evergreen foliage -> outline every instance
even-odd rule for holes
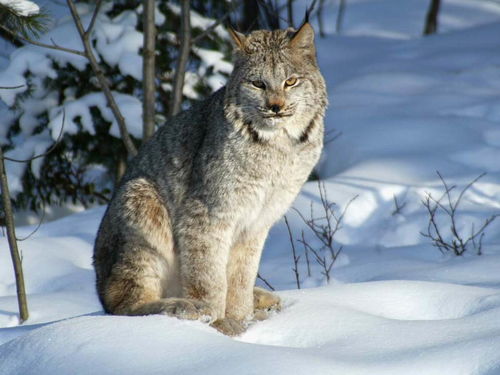
[[[6,150],[15,153],[34,137],[44,138],[47,149],[59,133],[61,125],[61,112],[66,113],[63,137],[55,149],[41,161],[33,162],[22,171],[22,189],[13,192],[15,207],[37,210],[45,205],[62,204],[69,201],[87,206],[96,203],[104,203],[109,199],[116,180],[122,174],[127,155],[118,133],[112,130],[113,122],[103,103],[96,104],[86,99],[90,96],[100,92],[100,88],[88,63],[82,58],[67,53],[29,46],[20,49],[31,49],[23,75],[26,87],[16,91],[14,100],[10,102],[0,92],[0,96],[16,114],[8,126]],[[142,84],[137,63],[140,59],[142,40],[142,6],[135,1],[118,0],[105,3],[93,29],[92,42],[97,57],[114,94],[138,103],[142,102]],[[219,26],[199,39],[192,47],[185,85],[184,104],[203,98],[224,83],[231,66],[229,62],[230,46],[223,27]],[[160,126],[166,121],[177,53],[177,31],[179,27],[179,6],[177,1],[157,1],[156,75],[157,79],[156,125]],[[192,32],[193,38],[201,34],[220,17],[227,13],[231,4],[224,1],[192,1]],[[64,34],[72,21],[68,19],[54,27],[46,38],[49,44],[54,40],[57,44],[66,47]],[[84,3],[78,2],[78,8],[84,23],[89,21],[92,14],[92,2]],[[120,43],[128,45],[122,50],[129,55],[120,57],[105,55],[112,41],[119,51]],[[129,131],[136,145],[140,142],[142,124],[133,124]],[[50,73],[36,69],[37,56],[43,56],[50,68]],[[135,41],[138,46],[131,54],[130,41]],[[20,66],[17,56],[11,60],[11,69],[15,63]],[[23,35],[33,37],[31,29],[24,29],[28,33]],[[81,50],[77,43],[68,47]],[[69,111],[70,105],[79,110]],[[136,31],[129,31],[132,24]],[[116,32],[122,34],[116,39]],[[0,87],[2,82],[0,71]]]

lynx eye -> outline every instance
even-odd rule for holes
[[[259,80],[254,80],[256,81],[251,81],[251,84],[255,87],[261,89],[265,89],[266,86],[264,82]]]
[[[295,85],[298,81],[299,80],[295,77],[292,77],[288,79],[285,82],[285,87],[291,87]]]

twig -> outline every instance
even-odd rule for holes
[[[298,289],[301,289],[298,267],[298,262],[301,256],[297,256],[296,253],[294,242],[290,226],[286,216],[285,214],[284,218],[285,222],[289,235],[289,237],[292,249],[293,258],[294,264],[294,268],[291,268],[294,272],[296,280],[296,284]]]
[[[0,24],[0,29],[4,31],[16,39],[37,46],[41,47],[69,53],[81,56],[86,57],[85,53],[81,51],[76,50],[69,48],[59,46],[54,43],[53,45],[48,44],[32,40],[32,39],[24,37],[18,34],[14,31],[5,26]]]
[[[276,9],[272,6],[267,3],[267,1],[263,0],[257,0],[258,5],[261,5],[264,9],[267,20],[268,26],[272,28],[272,29],[276,29],[280,28],[279,20],[283,20],[287,25],[288,21],[288,20],[280,15],[279,9]]]
[[[85,31],[73,0],[67,0],[68,5],[85,50],[84,55],[88,60],[94,73],[96,76],[107,100],[108,105],[113,113],[119,128],[122,140],[129,155],[134,157],[137,153],[137,150],[129,134],[128,133],[125,121],[110,89],[109,84],[105,76],[94,55],[91,44],[90,35],[92,30],[90,27]],[[97,13],[98,13],[102,0],[97,0],[96,5],[92,19],[95,19]]]
[[[302,239],[298,241],[301,242],[308,251],[312,252],[314,256],[316,261],[323,269],[322,274],[326,277],[327,283],[330,281],[330,273],[334,263],[337,257],[338,253],[333,252],[333,256],[330,257],[329,263],[325,255],[320,255],[319,251],[315,250],[310,244],[306,242],[306,241],[303,235]],[[320,251],[326,249],[323,246]],[[340,254],[340,249],[339,252]]]
[[[305,240],[304,231],[302,230],[301,234],[302,242],[304,246],[304,251],[306,260],[307,270],[308,277],[311,277],[311,271],[309,255],[309,250],[307,245],[306,247]]]
[[[86,32],[85,30],[85,34],[90,35],[91,31],[93,28],[99,12],[102,4],[102,0],[97,0],[96,3],[94,11],[92,16],[91,21],[88,26]]]
[[[28,159],[24,159],[24,160],[12,158],[3,155],[3,159],[11,162],[24,163],[32,161],[39,158],[47,156],[50,153],[57,147],[61,140],[62,139],[65,122],[65,111],[63,108],[63,116],[61,128],[57,139],[48,150],[41,154],[36,155]]]
[[[403,202],[402,204],[399,203],[395,194],[394,193],[393,197],[395,208],[392,213],[392,216],[394,216],[398,214],[402,214],[402,211],[405,206],[406,206],[407,202]]]
[[[221,17],[201,33],[192,39],[191,42],[192,45],[196,44],[205,37],[213,31],[220,25],[226,21],[230,16],[233,11],[242,3],[238,2],[236,6],[233,7],[229,10]]]
[[[15,89],[24,87],[26,85],[19,85],[17,86],[10,86],[8,87],[0,86],[0,89],[7,89],[5,90],[11,89]]]
[[[45,206],[43,206],[42,211],[42,216],[39,221],[37,225],[33,231],[25,237],[19,238],[16,237],[16,240],[19,242],[25,241],[26,240],[33,236],[40,228],[45,218],[45,214],[46,214],[45,210]]]
[[[272,290],[273,291],[275,291],[275,288],[264,278],[259,274],[261,273],[258,273],[257,276],[257,278],[264,282],[268,288]]]
[[[63,117],[60,132],[57,139],[51,147],[47,151],[42,154],[37,155],[31,158],[24,160],[15,159],[7,157],[2,154],[1,158],[8,161],[21,163],[25,162],[29,162],[38,158],[46,156],[54,150],[60,142],[62,138],[65,121],[65,111],[63,108]],[[28,235],[22,238],[15,238],[19,242],[24,241],[28,239],[38,231],[42,224],[44,220],[45,216],[45,207],[43,207],[43,212],[42,216],[39,221],[36,228]]]
[[[333,142],[343,135],[344,134],[340,131],[336,131],[335,129],[331,129],[331,130],[326,131],[324,135],[324,145],[326,145],[332,142]]]

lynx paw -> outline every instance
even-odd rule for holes
[[[259,287],[254,287],[254,320],[266,320],[269,316],[269,312],[274,311],[281,311],[281,300],[278,296]]]
[[[201,301],[177,298],[175,299],[171,299],[169,303],[165,305],[164,313],[171,316],[175,316],[181,319],[196,320],[201,320],[209,323],[214,315],[213,311],[208,304]]]
[[[259,287],[254,287],[254,310],[274,310],[278,311],[281,310],[281,301],[280,297]]]
[[[164,314],[182,319],[193,320],[200,320],[206,322],[212,321],[213,311],[208,304],[200,301],[181,298],[168,298],[147,304],[135,311],[134,315]]]
[[[242,321],[230,318],[220,319],[215,321],[210,325],[225,335],[230,336],[237,336],[246,331],[247,325],[244,321]]]

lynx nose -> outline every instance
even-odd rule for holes
[[[282,107],[283,106],[281,106],[277,104],[274,104],[269,107],[272,112],[276,113],[280,112],[280,111]]]
[[[285,105],[285,99],[279,96],[275,95],[267,99],[266,103],[267,105],[268,110],[269,110],[277,114],[283,109]]]

